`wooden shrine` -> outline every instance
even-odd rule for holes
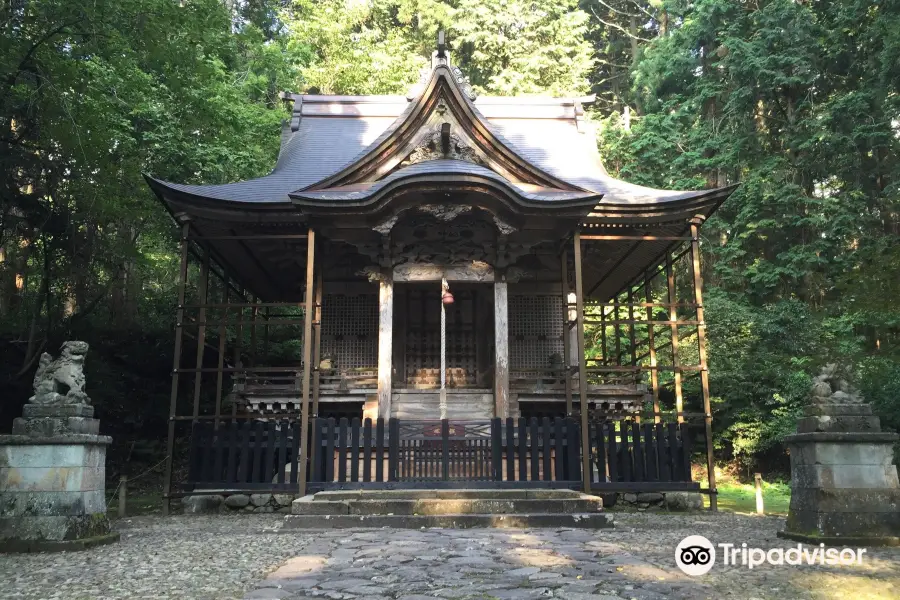
[[[194,448],[220,448],[218,457],[200,458],[192,482],[174,482],[168,466],[166,499],[198,489],[198,481],[247,489],[327,487],[343,469],[329,458],[343,442],[360,485],[378,482],[361,479],[365,436],[389,454],[396,426],[396,469],[383,478],[403,472],[400,450],[406,439],[434,440],[452,452],[453,431],[472,431],[472,448],[494,453],[477,480],[502,481],[521,466],[499,469],[513,452],[526,461],[531,443],[548,465],[563,457],[562,442],[575,464],[541,471],[535,481],[595,489],[601,485],[660,490],[663,461],[687,483],[690,441],[704,442],[712,465],[711,422],[699,258],[699,227],[734,188],[664,192],[611,178],[602,166],[592,125],[584,117],[583,105],[593,98],[477,97],[441,44],[409,96],[283,95],[291,107],[275,169],[262,178],[221,185],[183,185],[147,178],[149,185],[182,228],[181,283],[177,310],[169,446],[192,431]],[[625,447],[630,467],[610,465],[611,446],[618,462]],[[198,297],[188,297],[187,277],[197,277]],[[491,449],[476,439],[498,435]],[[647,448],[668,448],[665,461]],[[710,470],[709,494],[715,499],[714,473]],[[419,434],[403,437],[412,422]],[[294,464],[286,481],[283,464]]]

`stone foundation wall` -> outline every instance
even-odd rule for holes
[[[616,493],[616,505],[623,508],[632,508],[639,511],[654,510],[685,511],[704,509],[703,496],[697,492],[640,492],[638,493]]]
[[[254,513],[276,513],[289,514],[291,510],[291,504],[298,496],[294,494],[225,494],[188,496],[182,499],[182,504],[185,514],[235,513],[239,512]]]

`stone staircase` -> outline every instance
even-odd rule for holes
[[[432,490],[369,490],[327,491],[297,499],[292,504],[292,514],[285,517],[284,528],[308,529],[366,527],[386,527],[416,529],[424,527],[459,528],[484,527],[513,528],[555,527],[587,528],[613,528],[613,517],[602,511],[602,498],[570,490],[526,489],[504,490],[500,489]]]

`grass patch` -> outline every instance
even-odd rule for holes
[[[739,513],[756,514],[756,496],[754,484],[724,483],[718,486],[718,509]],[[765,514],[787,516],[790,501],[790,488],[788,484],[782,483],[771,483],[763,482],[762,490]],[[704,496],[706,506],[708,506],[708,496]]]

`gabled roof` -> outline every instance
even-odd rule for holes
[[[340,201],[342,194],[314,195],[310,193],[362,183],[378,190],[375,183],[387,177],[408,152],[439,109],[452,116],[453,134],[462,135],[486,161],[481,165],[507,180],[510,186],[521,189],[521,184],[544,187],[547,191],[581,192],[585,196],[602,196],[599,205],[646,206],[708,197],[714,191],[666,191],[628,183],[610,176],[602,165],[592,124],[584,120],[581,103],[590,99],[526,97],[520,98],[482,97],[472,100],[463,89],[458,71],[444,63],[436,65],[418,95],[410,99],[400,96],[341,96],[285,94],[293,104],[291,119],[284,124],[280,154],[272,173],[259,178],[221,185],[184,185],[150,179],[151,185],[164,201],[170,202],[167,191],[179,192],[180,199],[192,198],[241,203],[251,212],[254,204],[288,203],[294,198]],[[429,168],[434,172],[440,168],[439,162]]]
[[[291,118],[283,124],[280,153],[272,172],[260,178],[219,185],[185,185],[147,178],[148,183],[172,214],[192,217],[192,231],[209,236],[303,231],[312,220],[318,227],[361,227],[371,233],[398,214],[434,197],[473,204],[518,229],[511,237],[532,235],[551,242],[578,226],[598,233],[623,232],[649,227],[669,236],[682,236],[691,218],[709,216],[734,189],[667,191],[627,183],[609,175],[602,165],[592,124],[585,120],[582,105],[591,98],[503,97],[474,97],[459,70],[436,53],[431,68],[411,96],[353,96],[284,94],[292,104]],[[287,282],[301,281],[302,248],[294,242],[243,239],[235,242],[209,242],[216,259],[263,297],[285,296]],[[586,258],[586,278],[599,296],[611,294],[637,271],[647,268],[670,242],[636,242],[634,247],[613,242],[600,242],[593,258]]]

